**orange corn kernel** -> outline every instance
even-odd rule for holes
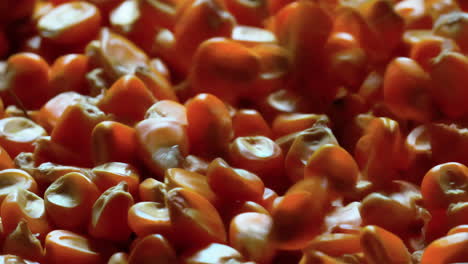
[[[128,186],[126,182],[120,182],[119,184],[106,190],[96,201],[93,206],[92,211],[91,219],[89,227],[89,234],[94,237],[118,242],[127,240],[131,234],[131,230],[128,224],[128,219],[127,215],[130,208],[134,203],[134,200],[132,196],[128,191]]]
[[[275,16],[274,29],[275,32],[278,37],[279,43],[287,47],[294,52],[293,56],[296,63],[305,58],[300,58],[301,55],[304,55],[311,51],[321,50],[326,41],[332,27],[332,20],[325,11],[317,3],[301,2],[289,4],[281,9]],[[320,30],[311,27],[312,24],[320,25]]]
[[[133,75],[125,75],[117,80],[106,93],[103,99],[99,102],[97,106],[106,113],[113,114],[116,119],[128,124],[133,124],[143,119],[147,110],[155,101],[155,99],[150,92],[145,86],[143,82]]]
[[[51,96],[51,92],[49,88],[49,65],[41,56],[31,53],[18,53],[8,58],[6,69],[6,75],[4,80],[0,84],[2,92],[2,99],[5,101],[6,105],[13,104],[17,104],[16,100],[9,94],[4,91],[9,90],[14,93],[27,109],[39,109]],[[34,82],[34,89],[31,89],[31,83]]]
[[[284,157],[281,148],[275,142],[268,138],[263,136],[253,136],[251,137],[238,137],[230,144],[229,153],[229,159],[232,165],[249,171],[256,174],[265,181],[267,185],[273,182],[277,182],[283,171],[283,163]]]
[[[102,264],[102,256],[96,249],[95,243],[86,237],[66,230],[54,230],[47,235],[45,242],[46,257],[50,264],[56,264],[62,263],[77,264],[88,263],[91,264]]]
[[[387,55],[391,54],[398,45],[402,36],[405,27],[403,18],[396,13],[394,7],[394,3],[383,0],[374,0],[361,7],[360,12],[368,23],[372,31],[376,32],[379,42],[381,51],[380,52]]]
[[[255,88],[256,92],[259,96],[266,96],[271,92],[279,90],[284,87],[288,75],[290,70],[290,54],[287,49],[284,48],[277,44],[267,43],[263,43],[254,46],[252,49],[257,55],[260,61],[260,75]],[[265,40],[267,40],[270,32],[266,33],[265,31]]]
[[[143,236],[151,234],[162,234],[166,236],[171,236],[172,230],[172,226],[171,221],[169,217],[169,213],[168,208],[165,207],[163,203],[153,202],[140,202],[135,204],[129,209],[128,214],[128,222],[131,229],[134,232],[139,236]]]
[[[34,236],[31,232],[27,224],[23,219],[18,224],[15,230],[10,233],[6,238],[3,244],[3,254],[9,254],[16,255],[29,260],[40,261],[44,258],[44,253],[43,248],[39,239]]]
[[[194,57],[189,79],[191,87],[195,93],[209,93],[228,103],[235,104],[241,96],[247,96],[250,98],[255,98],[255,88],[254,86],[259,75],[260,67],[260,61],[257,55],[250,49],[239,43],[223,38],[214,38],[201,43]]]
[[[320,124],[311,128],[298,133],[298,134],[293,136],[291,144],[285,158],[285,165],[286,173],[292,181],[296,182],[304,178],[304,169],[310,156],[323,145],[328,144],[338,145],[338,141],[332,133],[331,129],[321,124]]]
[[[95,6],[89,3],[82,1],[77,1],[75,2],[67,3],[57,6],[41,18],[38,22],[37,27],[41,36],[55,43],[62,44],[69,44],[82,43],[91,39],[97,34],[101,23],[101,17],[99,9]]]
[[[466,39],[468,32],[468,14],[464,12],[455,11],[439,16],[434,22],[433,27],[433,31],[435,35],[437,35],[453,39],[458,45],[463,52],[468,51],[468,42]]]
[[[214,155],[218,156],[226,153],[233,134],[232,121],[227,108],[223,102],[213,95],[207,94],[199,94],[188,101],[186,104],[187,122],[188,120],[187,132],[190,142],[191,152],[202,157],[210,157]]]
[[[92,164],[92,159],[91,155],[92,151],[91,141],[92,131],[97,124],[105,119],[106,117],[104,113],[96,107],[88,103],[81,102],[81,103],[74,104],[67,107],[62,116],[61,116],[51,134],[51,141],[58,144],[75,153],[81,156],[76,162],[76,164]]]
[[[137,142],[135,129],[115,121],[104,121],[97,124],[92,131],[91,139],[92,141],[92,155],[94,164],[99,165],[112,161],[136,164]]]
[[[108,28],[103,28],[100,32],[98,41],[93,41],[89,43],[86,49],[86,55],[89,56],[91,64],[96,65],[104,69],[105,76],[113,80],[116,80],[126,74],[134,74],[137,68],[141,67],[146,68],[149,59],[143,51],[127,39],[117,34],[113,33]]]
[[[139,188],[139,197],[141,201],[155,202],[160,203],[164,203],[166,195],[166,185],[163,183],[155,179],[151,178],[146,179],[140,183]]]
[[[186,189],[201,195],[211,203],[215,203],[217,198],[215,193],[211,189],[206,176],[195,172],[193,172],[178,168],[172,168],[166,170],[164,180],[165,178],[165,183],[168,190],[173,189],[178,187]]]
[[[325,210],[328,205],[328,196],[326,188],[323,187],[321,182],[315,179],[310,179],[294,184],[283,198],[275,205],[272,212],[273,224],[271,237],[278,249],[292,250],[304,248],[309,242],[312,239],[320,233],[320,227],[324,219]]]
[[[231,168],[222,158],[217,158],[211,162],[207,173],[208,183],[212,190],[222,199],[233,201],[261,201],[264,191],[264,185],[261,179],[251,172],[241,169]]]
[[[140,177],[139,173],[136,168],[131,165],[126,163],[116,162],[109,162],[98,166],[92,169],[95,176],[93,181],[102,193],[103,192],[111,187],[115,186],[124,180],[127,183],[130,194],[136,195],[140,181]]]
[[[347,39],[340,38],[340,43],[348,45],[351,44],[353,45],[358,44],[358,46],[362,46],[367,52],[373,54],[373,52],[369,48],[376,45],[375,35],[376,33],[371,31],[370,26],[365,20],[362,14],[355,7],[349,6],[344,6],[336,10],[335,19],[333,27],[332,35],[337,35],[342,37],[347,36]],[[360,3],[368,2],[372,2],[370,1],[363,1]],[[351,1],[356,3],[359,1]]]
[[[3,201],[1,205],[0,213],[5,234],[6,233],[11,233],[17,226],[21,220],[25,220],[29,228],[33,234],[38,234],[42,239],[50,230],[50,226],[47,217],[44,202],[42,198],[31,192],[24,189],[17,188],[8,194]]]
[[[268,124],[264,119],[261,114],[257,111],[252,109],[243,109],[236,112],[232,120],[234,133],[234,137],[257,136],[263,136],[271,138],[272,136],[272,132]]]
[[[230,224],[229,235],[229,244],[240,252],[246,259],[260,263],[269,263],[275,254],[274,246],[269,238],[274,223],[270,215],[258,213],[242,213],[233,218]]]
[[[81,173],[89,178],[91,178],[88,171],[79,167],[67,166],[60,165],[49,162],[44,162],[37,167],[32,170],[32,174],[34,179],[41,185],[49,186],[53,182],[63,176],[69,173],[74,172]]]
[[[468,202],[468,188],[466,183],[468,180],[468,168],[462,164],[453,162],[448,163],[444,163],[436,166],[427,172],[421,184],[421,192],[425,207],[429,210],[441,209],[446,210],[451,203]]]
[[[84,97],[76,92],[70,91],[72,92],[65,92],[61,93],[47,101],[47,103],[42,106],[39,112],[39,124],[44,127],[47,131],[51,131],[56,125],[58,121],[63,114],[67,107],[76,103],[85,101]]]
[[[466,247],[468,240],[468,233],[462,232],[446,236],[438,239],[429,244],[422,255],[421,264],[427,264],[435,262],[440,263],[459,263],[468,261],[466,254],[464,254],[464,250]]]
[[[329,73],[335,75],[340,84],[347,86],[347,88],[353,91],[357,90],[362,82],[364,80],[368,63],[368,56],[363,48],[361,48],[354,36],[348,33],[340,32],[335,32],[337,33],[331,34],[326,44],[325,49],[327,55],[326,59],[329,69],[328,68]]]
[[[364,225],[377,225],[399,235],[414,234],[419,234],[418,230],[429,220],[429,213],[419,205],[423,202],[423,197],[417,187],[407,182],[401,181],[394,181],[391,185],[387,186],[387,192],[374,192],[368,195],[362,200],[359,210]],[[390,219],[388,215],[392,216]]]
[[[185,156],[188,154],[189,142],[186,130],[184,126],[178,122],[166,120],[147,119],[138,123],[135,128],[137,137],[139,150],[138,154],[148,167],[158,176],[162,178],[166,169],[181,167]]]
[[[51,90],[55,93],[60,93],[64,92],[73,91],[82,94],[89,94],[89,88],[86,76],[89,70],[89,60],[87,56],[80,54],[68,54],[57,58],[51,67],[50,74],[50,82]]]
[[[230,263],[237,264],[253,264],[253,262],[244,262],[243,257],[238,251],[226,245],[222,244],[215,243],[211,243],[205,247],[193,252],[186,253],[182,260],[181,264],[226,264]]]
[[[107,264],[129,264],[128,259],[128,254],[123,252],[118,252],[114,254],[109,258]]]
[[[330,256],[335,257],[339,257],[345,254],[352,254],[362,252],[362,249],[360,243],[360,238],[359,234],[333,233],[329,234],[324,234],[320,235],[315,238],[307,245],[306,252],[315,251],[319,251]]]
[[[153,234],[145,237],[138,241],[133,248],[129,256],[128,262],[129,264],[148,263],[156,261],[159,263],[177,263],[176,253],[167,240],[162,236],[158,234]]]
[[[441,111],[450,118],[456,119],[461,117],[468,113],[468,108],[463,100],[459,99],[467,95],[463,85],[467,81],[468,75],[468,59],[462,53],[447,51],[447,52],[443,52],[433,60],[430,71],[433,82],[431,93],[434,101]]]
[[[427,1],[421,0],[405,0],[395,4],[394,8],[396,13],[405,20],[405,24],[410,28],[427,28],[431,27],[432,19],[429,15],[426,9],[425,2]]]
[[[326,115],[314,114],[292,113],[290,114],[280,114],[274,119],[272,124],[272,128],[275,138],[279,138],[279,137],[288,135],[289,134],[299,132],[307,129],[313,127],[314,124],[319,123],[327,125],[331,122]]]
[[[92,181],[81,173],[71,172],[59,178],[48,187],[44,194],[44,200],[45,208],[50,219],[58,228],[75,229],[80,229],[86,227],[90,218],[93,205],[99,196],[99,191]]]
[[[432,116],[432,108],[433,108],[430,91],[430,77],[421,67],[418,63],[411,59],[400,57],[393,60],[387,67],[384,78],[384,99],[386,104],[395,115],[402,119],[416,120],[422,122],[430,120]]]
[[[407,156],[403,151],[404,142],[402,138],[400,127],[398,122],[389,118],[375,118],[366,126],[366,131],[356,144],[354,156],[360,168],[364,179],[371,181],[374,185],[383,185],[398,178],[398,169],[407,167]]]
[[[226,240],[226,232],[221,219],[217,211],[209,201],[202,196],[194,192],[181,188],[175,188],[168,192],[166,201],[169,211],[170,218],[173,224],[173,228],[177,240],[177,244],[184,246],[188,246],[192,247],[197,246],[202,246],[212,242],[217,242],[224,243]],[[191,236],[187,236],[186,234],[191,234]]]
[[[358,180],[360,173],[359,168],[354,159],[348,152],[339,146],[332,144],[325,144],[318,148],[310,157],[304,169],[304,178],[321,177],[325,177],[329,183],[331,188],[339,193],[344,194],[353,191]]]
[[[0,187],[0,204],[5,198],[5,197],[16,189],[22,189],[30,191],[37,194],[38,188],[37,183],[33,177],[28,173],[22,170],[16,169],[6,169],[0,171],[0,177],[2,180]]]
[[[178,122],[183,125],[187,126],[187,117],[186,110],[185,106],[174,101],[170,100],[161,100],[152,105],[147,111],[145,115],[145,119],[155,118],[161,120],[169,120]]]
[[[175,47],[177,51],[177,56],[183,66],[183,72],[187,72],[187,70],[192,63],[193,57],[199,46],[203,41],[213,37],[230,37],[236,22],[234,18],[230,13],[226,11],[222,3],[217,0],[205,0],[201,1],[187,1],[187,6],[181,14],[174,29],[174,36],[176,40]]]
[[[411,256],[402,240],[397,236],[389,232],[382,228],[375,226],[367,226],[362,229],[360,241],[367,262],[371,264],[384,263],[411,263]],[[444,262],[436,262],[440,264]]]
[[[11,157],[15,157],[21,152],[32,152],[34,148],[33,144],[39,137],[47,135],[46,131],[40,126],[28,119],[23,117],[11,117],[7,118],[0,119],[0,143],[2,147],[6,150]]]
[[[273,27],[280,44],[291,52],[292,74],[290,83],[291,87],[307,95],[308,106],[316,112],[322,112],[327,109],[335,97],[338,90],[335,79],[327,73],[324,58],[324,46],[332,27],[332,22],[331,18],[319,4],[310,2],[299,2],[289,4],[276,14]]]

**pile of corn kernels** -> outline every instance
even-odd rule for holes
[[[435,264],[468,263],[468,56],[468,0],[27,0],[0,0],[0,264],[377,264]]]

